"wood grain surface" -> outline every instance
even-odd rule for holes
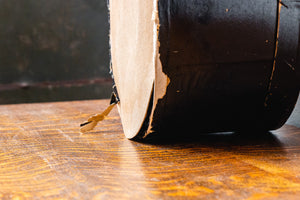
[[[119,116],[115,108],[108,119],[102,122],[94,131],[80,135],[78,126],[91,114],[102,111],[108,104],[109,100],[94,100],[88,101],[10,105],[0,105],[0,199],[249,199],[299,199],[300,195],[300,128],[289,125],[271,133],[222,133],[197,136],[199,137],[156,141],[149,143],[140,143],[126,139],[123,134]]]

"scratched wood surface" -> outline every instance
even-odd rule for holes
[[[108,104],[109,100],[94,100],[88,101],[10,105],[0,105],[0,199],[300,199],[300,128],[288,125],[272,133],[256,134],[226,134],[203,135],[195,138],[147,143],[141,143],[125,139],[123,135],[119,116],[115,108],[108,119],[90,133],[81,135],[78,130],[78,124],[84,121],[88,115],[103,110]]]

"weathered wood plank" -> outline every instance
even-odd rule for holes
[[[109,100],[97,100],[95,101],[83,101],[50,103],[7,105],[0,106],[0,198],[39,199],[162,199],[187,199],[192,198],[225,199],[296,199],[300,194],[300,128],[288,125],[272,133],[258,134],[225,134],[203,135],[196,138],[171,140],[145,144],[127,140],[123,135],[120,119],[115,108],[109,118],[105,121],[92,132],[80,135],[78,125],[86,119],[88,115],[103,110],[107,105]]]

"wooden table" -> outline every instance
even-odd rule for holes
[[[119,116],[115,108],[108,119],[90,133],[80,135],[78,125],[86,119],[89,115],[103,110],[108,104],[108,100],[84,101],[10,105],[0,105],[0,199],[128,199],[296,199],[300,199],[300,128],[288,125],[271,133],[242,135],[226,133],[200,136],[195,138],[156,142],[146,144],[128,140],[123,135]]]

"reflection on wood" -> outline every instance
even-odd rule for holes
[[[109,100],[89,101],[11,105],[0,105],[0,198],[13,198],[26,199],[30,198],[45,199],[65,198],[72,199],[177,199],[201,198],[214,199],[294,199],[300,195],[300,129],[293,126],[287,125],[272,133],[256,134],[228,133],[208,135],[204,135],[194,138],[176,139],[160,141],[149,143],[140,143],[128,140],[124,137],[117,109],[113,110],[108,119],[102,122],[95,130],[85,134],[79,134],[79,124],[91,114],[103,110],[108,104]]]

